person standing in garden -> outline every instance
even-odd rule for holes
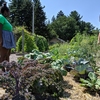
[[[11,48],[15,48],[15,43],[14,36],[12,30],[13,30],[12,26],[7,19],[7,16],[8,18],[10,14],[10,10],[9,9],[6,5],[6,3],[4,3],[1,8],[0,11],[0,63],[4,61],[4,60],[9,61],[10,51],[11,53]]]
[[[99,29],[98,39],[97,44],[100,44],[100,31]]]

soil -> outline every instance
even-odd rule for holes
[[[80,83],[75,81],[73,76],[71,76],[73,75],[69,73],[65,76],[64,77],[64,83],[66,87],[64,91],[64,97],[59,99],[64,100],[100,100],[100,98],[99,94],[94,94],[96,93],[88,92],[90,91],[85,89],[87,88],[80,86]],[[19,56],[14,55],[16,54],[11,54],[10,59],[10,61],[17,61],[17,59]],[[5,93],[4,89],[0,88],[0,96],[1,96]]]
[[[86,90],[86,88],[81,86],[79,82],[76,82],[72,75],[69,73],[68,72],[67,76],[64,76],[65,83],[67,83],[67,86],[65,90],[64,96],[65,97],[60,99],[63,100],[100,100],[100,98],[99,94],[97,94],[90,92],[89,94],[89,90]]]

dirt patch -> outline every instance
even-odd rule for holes
[[[16,61],[17,62],[19,57],[22,57],[23,55],[11,54],[10,57],[10,63],[12,61]]]
[[[0,98],[4,93],[5,95],[5,90],[2,88],[0,88]]]
[[[98,94],[94,96],[94,95],[89,94],[88,91],[85,91],[86,90],[86,88],[84,88],[84,87],[80,86],[80,83],[79,83],[75,81],[72,75],[68,73],[68,75],[64,77],[65,82],[68,83],[68,85],[65,90],[65,89],[64,98],[61,98],[61,100],[100,100],[100,96]],[[85,92],[84,91],[85,91]]]

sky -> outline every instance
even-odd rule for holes
[[[94,27],[95,25],[95,27],[100,29],[100,23],[99,19],[100,11],[100,0],[40,0],[42,6],[45,6],[44,11],[46,14],[47,20],[51,20],[53,16],[57,17],[56,16],[61,9],[66,16],[67,16],[72,12],[70,11],[75,11],[75,10],[81,15],[79,16],[83,16],[81,20],[85,21],[86,22],[90,22]],[[10,0],[6,0],[7,2]]]

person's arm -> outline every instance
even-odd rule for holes
[[[0,47],[2,44],[2,26],[3,26],[0,22]]]
[[[98,35],[98,39],[97,43],[100,44],[100,32]]]

